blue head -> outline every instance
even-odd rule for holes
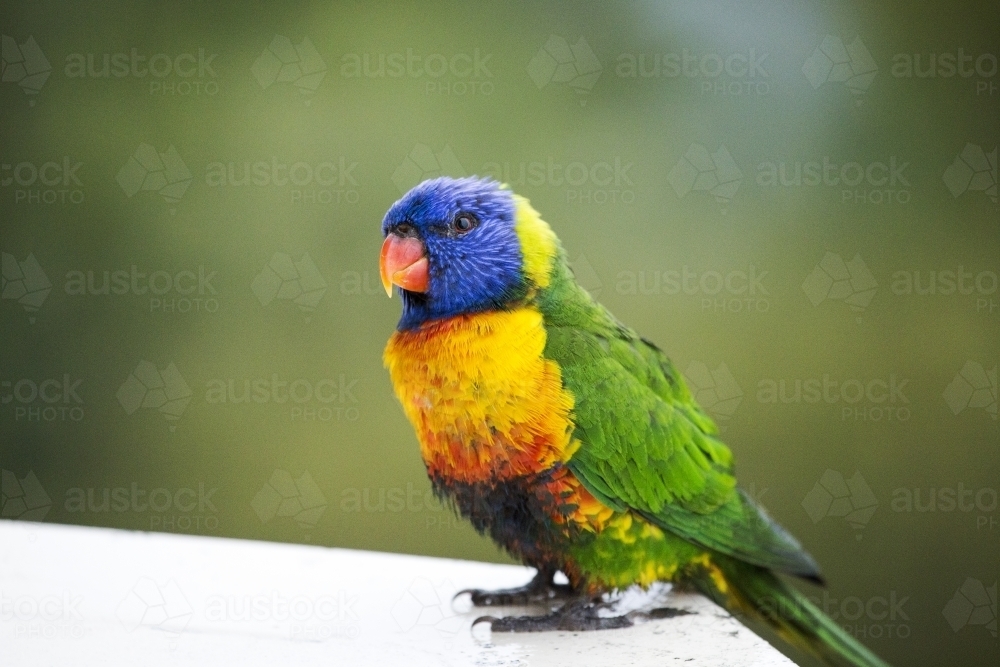
[[[391,207],[383,220],[382,231],[386,239],[383,246],[381,267],[383,282],[388,290],[397,285],[403,301],[403,312],[398,327],[402,330],[414,328],[426,321],[505,307],[526,295],[527,284],[522,267],[522,254],[516,226],[516,205],[513,194],[492,180],[473,177],[457,179],[441,177],[418,184]]]

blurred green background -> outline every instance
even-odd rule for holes
[[[997,396],[1000,246],[997,182],[999,12],[988,4],[740,3],[438,3],[376,8],[350,3],[3,3],[0,174],[0,249],[4,253],[0,361],[0,457],[6,518],[318,544],[505,562],[507,557],[432,500],[413,433],[395,400],[380,355],[400,311],[377,284],[381,215],[409,187],[431,175],[493,174],[527,196],[561,237],[582,283],[618,316],[668,351],[720,425],[737,458],[740,482],[816,555],[831,585],[817,597],[846,627],[895,664],[986,664],[997,659],[998,447]]]

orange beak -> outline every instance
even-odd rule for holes
[[[389,297],[392,297],[392,285],[396,285],[405,290],[422,293],[428,291],[429,275],[429,265],[424,246],[420,240],[412,237],[401,237],[394,234],[389,234],[382,245],[380,257],[380,272],[382,283]]]

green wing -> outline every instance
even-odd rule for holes
[[[564,263],[555,268],[552,284],[537,297],[544,317],[547,334],[545,356],[559,363],[564,383],[574,396],[575,436],[582,445],[567,465],[598,499],[617,510],[630,509],[661,527],[692,542],[757,565],[814,579],[819,577],[817,565],[798,543],[736,486],[731,452],[717,437],[715,424],[697,405],[671,362],[660,350],[618,321],[575,283]]]

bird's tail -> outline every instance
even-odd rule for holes
[[[814,656],[832,667],[888,667],[890,666],[857,641],[799,592],[785,583],[769,570],[722,556],[698,565],[691,573],[691,581],[697,589],[735,616],[752,619],[770,626],[786,642]]]

